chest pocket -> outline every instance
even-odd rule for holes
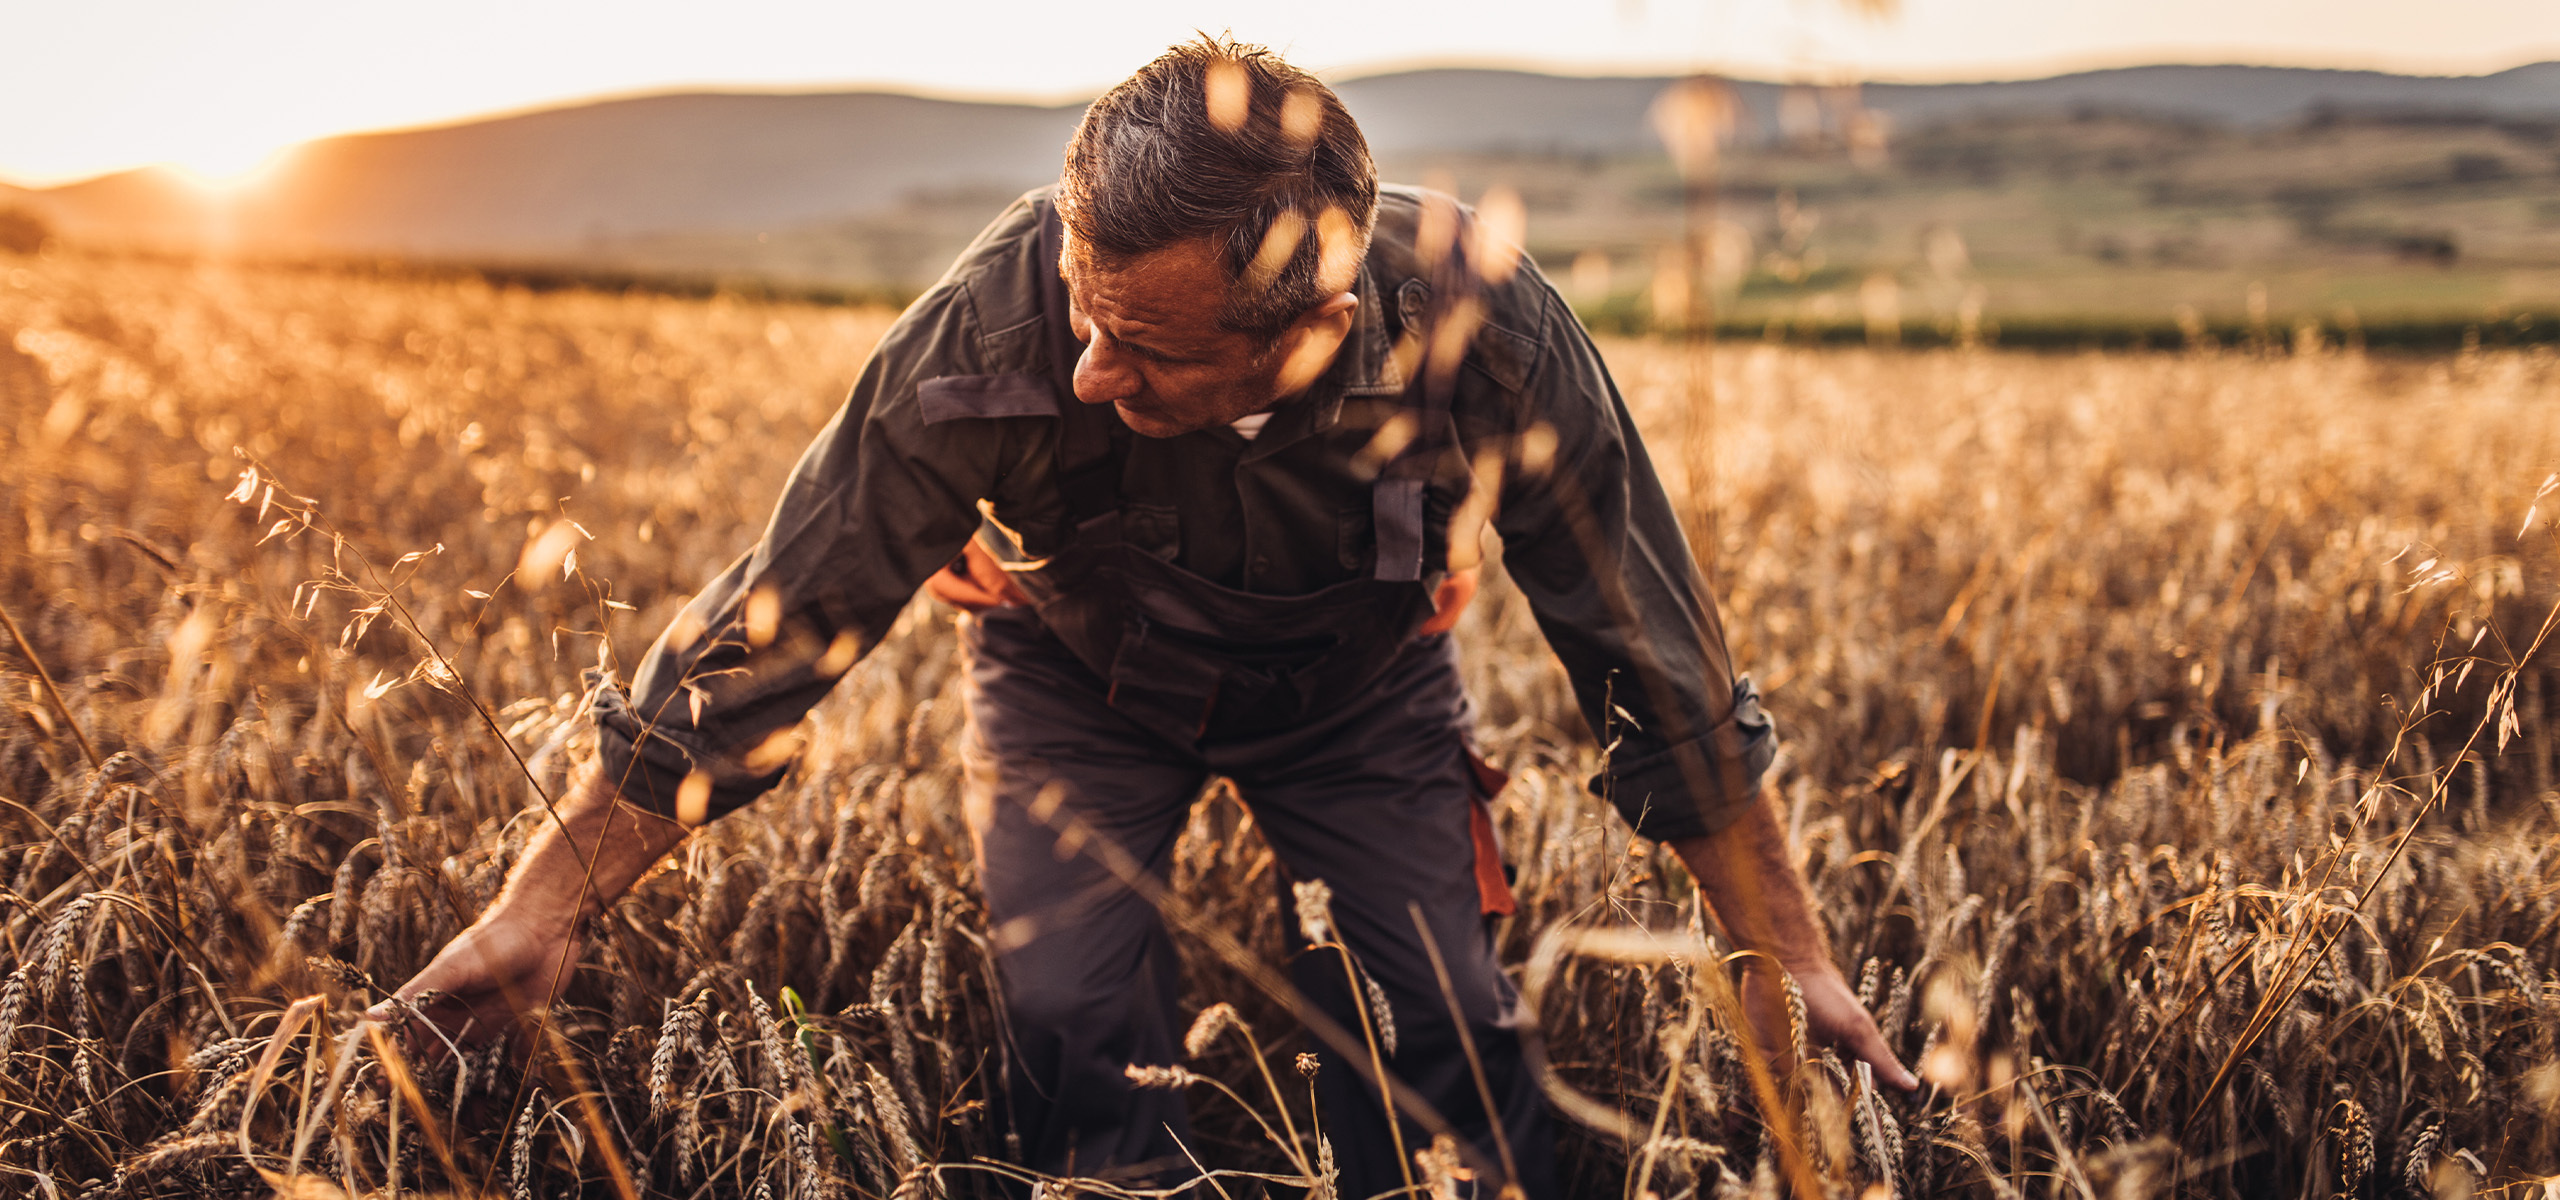
[[[943,376],[921,382],[917,390],[918,411],[926,425],[959,420],[1057,416],[1059,402],[1047,379],[1035,373]],[[1014,472],[1000,494],[983,500],[979,508],[994,528],[984,532],[1010,541],[1024,558],[1044,558],[1059,551],[1063,538],[1063,511],[1044,488]],[[1045,456],[1039,469],[1045,475]]]

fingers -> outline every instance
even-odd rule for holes
[[[1901,1064],[1871,1020],[1864,1020],[1860,1026],[1834,1042],[1842,1049],[1873,1067],[1876,1080],[1905,1093],[1917,1091],[1919,1080]]]
[[[572,950],[566,942],[548,946],[505,935],[506,930],[477,925],[459,935],[387,999],[367,1009],[365,1016],[398,1037],[412,1059],[439,1060],[454,1045],[471,1050],[504,1033],[517,1013],[547,1004],[552,980]]]
[[[1878,1082],[1903,1092],[1916,1091],[1920,1082],[1899,1060],[1868,1013],[1836,972],[1810,970],[1794,976],[1805,1005],[1806,1032],[1816,1045],[1828,1046],[1872,1066]],[[1793,1036],[1783,987],[1774,970],[1746,969],[1744,979],[1745,1004],[1763,1051],[1783,1070],[1793,1066]]]
[[[965,546],[961,561],[965,566],[965,572],[981,591],[995,598],[999,605],[1028,605],[1030,600],[1013,578],[987,549],[973,539]]]
[[[1004,605],[1004,599],[980,586],[974,579],[951,568],[946,568],[930,577],[926,583],[926,591],[936,599],[968,612],[978,612]]]
[[[400,994],[365,1009],[364,1020],[380,1026],[403,1057],[408,1061],[433,1066],[446,1046],[445,1032],[435,1028],[425,1011],[426,1007]],[[426,1003],[436,1003],[444,998],[430,994]]]
[[[1809,1025],[1821,1041],[1871,1065],[1878,1080],[1900,1091],[1915,1091],[1919,1082],[1899,1061],[1871,1017],[1837,973],[1825,973],[1817,977],[1801,979],[1799,985],[1805,991]]]
[[[518,1007],[516,988],[465,995],[428,990],[394,996],[365,1010],[364,1019],[380,1025],[407,1059],[423,1069],[437,1069],[455,1055],[483,1050],[494,1042],[507,1042],[513,1055],[521,1060],[531,1044],[522,1037],[524,1017],[541,1009]]]
[[[972,539],[959,558],[928,579],[925,590],[937,599],[972,613],[992,608],[1029,604],[1029,598],[988,551]]]

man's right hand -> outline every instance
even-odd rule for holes
[[[554,1003],[577,959],[579,920],[601,911],[686,837],[684,825],[624,803],[614,787],[588,776],[548,814],[490,908],[394,993],[397,1000],[416,1006],[416,1020],[405,1017],[400,1003],[387,1001],[367,1011],[368,1019],[385,1022],[407,1035],[411,1052],[433,1059],[442,1055],[447,1037],[465,1048],[479,1047],[515,1028],[520,1017]]]
[[[576,908],[538,912],[515,911],[525,905],[498,905],[446,945],[425,968],[365,1015],[407,1034],[411,1052],[431,1060],[441,1057],[447,1039],[467,1050],[477,1048],[516,1029],[519,1018],[552,1004],[573,969],[578,948]],[[433,1030],[417,1027],[418,1021],[434,1026]]]

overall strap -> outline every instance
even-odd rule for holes
[[[1075,337],[1070,322],[1068,293],[1057,266],[1063,249],[1063,226],[1053,200],[1037,201],[1040,220],[1037,247],[1047,346],[1055,383],[1060,424],[1056,445],[1056,478],[1072,528],[1117,510],[1129,432],[1109,405],[1085,404],[1075,398],[1072,379],[1084,345]]]
[[[1402,336],[1419,339],[1426,350],[1403,396],[1399,415],[1419,421],[1413,438],[1384,466],[1373,486],[1373,519],[1377,551],[1373,578],[1389,582],[1419,582],[1425,574],[1426,498],[1429,478],[1452,443],[1451,407],[1460,367],[1473,337],[1445,338],[1441,334],[1450,322],[1473,322],[1478,277],[1467,255],[1468,231],[1463,222],[1428,279],[1407,279],[1394,292],[1404,327]]]

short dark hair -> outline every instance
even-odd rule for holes
[[[1376,215],[1377,175],[1364,137],[1332,89],[1264,48],[1205,36],[1168,51],[1093,102],[1067,146],[1056,201],[1072,237],[1110,258],[1132,258],[1201,236],[1221,241],[1230,290],[1219,317],[1221,327],[1271,340],[1335,290],[1343,289],[1367,250]]]

